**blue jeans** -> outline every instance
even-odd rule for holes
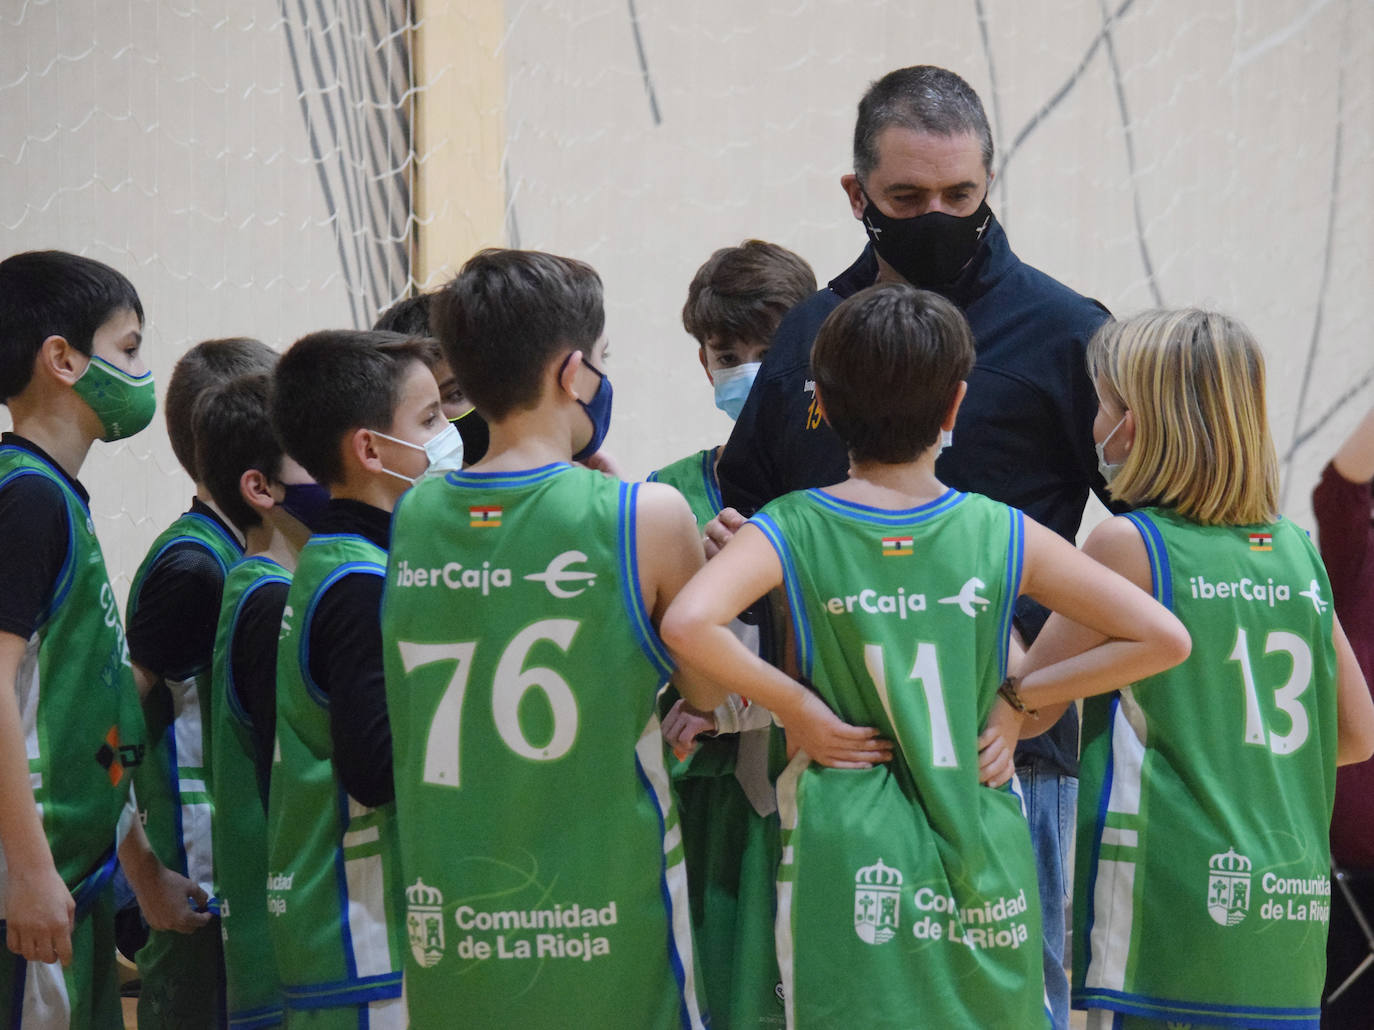
[[[1064,967],[1066,933],[1065,912],[1072,888],[1072,868],[1078,786],[1077,778],[1062,774],[1055,765],[1033,757],[1027,764],[1018,764],[1016,770],[1024,796],[1032,844],[1036,859],[1043,925],[1043,957],[1046,992],[1052,1013],[1054,1030],[1069,1030],[1069,986]]]

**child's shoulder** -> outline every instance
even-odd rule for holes
[[[694,452],[667,464],[650,473],[646,480],[650,482],[664,482],[676,485],[677,481],[702,476],[703,470],[713,466],[718,447],[712,447]]]

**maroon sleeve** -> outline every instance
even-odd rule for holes
[[[1374,504],[1369,483],[1357,483],[1346,480],[1329,462],[1312,496],[1320,549],[1330,578],[1337,611],[1348,632],[1357,624],[1355,617],[1362,609],[1366,619],[1374,617],[1374,526],[1371,522],[1371,509]]]
[[[1329,463],[1312,495],[1320,548],[1332,587],[1335,608],[1370,687],[1374,690],[1374,527],[1371,523],[1371,484],[1347,481]],[[1338,769],[1335,806],[1331,826],[1332,854],[1341,865],[1374,869],[1374,759]]]

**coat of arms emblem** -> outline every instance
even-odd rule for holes
[[[1251,890],[1251,860],[1229,848],[1226,853],[1213,855],[1209,862],[1209,877],[1207,899],[1208,913],[1217,924],[1223,926],[1233,926],[1241,922],[1248,912]]]
[[[873,945],[886,943],[895,935],[899,926],[900,895],[903,879],[901,872],[885,865],[880,858],[875,865],[862,868],[855,874],[854,924],[856,933],[862,941]]]
[[[415,883],[406,889],[407,904],[407,925],[409,941],[413,957],[420,966],[428,968],[437,964],[444,955],[444,938],[442,909],[443,896],[440,890],[423,884],[422,879],[418,878]]]

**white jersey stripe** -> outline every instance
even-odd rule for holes
[[[681,849],[681,825],[675,825],[664,834],[663,848],[665,859],[664,888],[667,898],[671,937],[681,969],[682,1004],[686,1011],[691,1030],[705,1030],[696,984],[695,955],[691,926],[685,862],[680,856],[671,866],[666,864],[669,852]],[[640,768],[651,788],[665,827],[673,814],[669,776],[664,761],[660,721],[655,711],[650,717],[635,747]]]
[[[1103,860],[1098,863],[1094,894],[1094,919],[1090,939],[1092,959],[1084,977],[1087,988],[1123,990],[1133,928],[1135,863]]]

